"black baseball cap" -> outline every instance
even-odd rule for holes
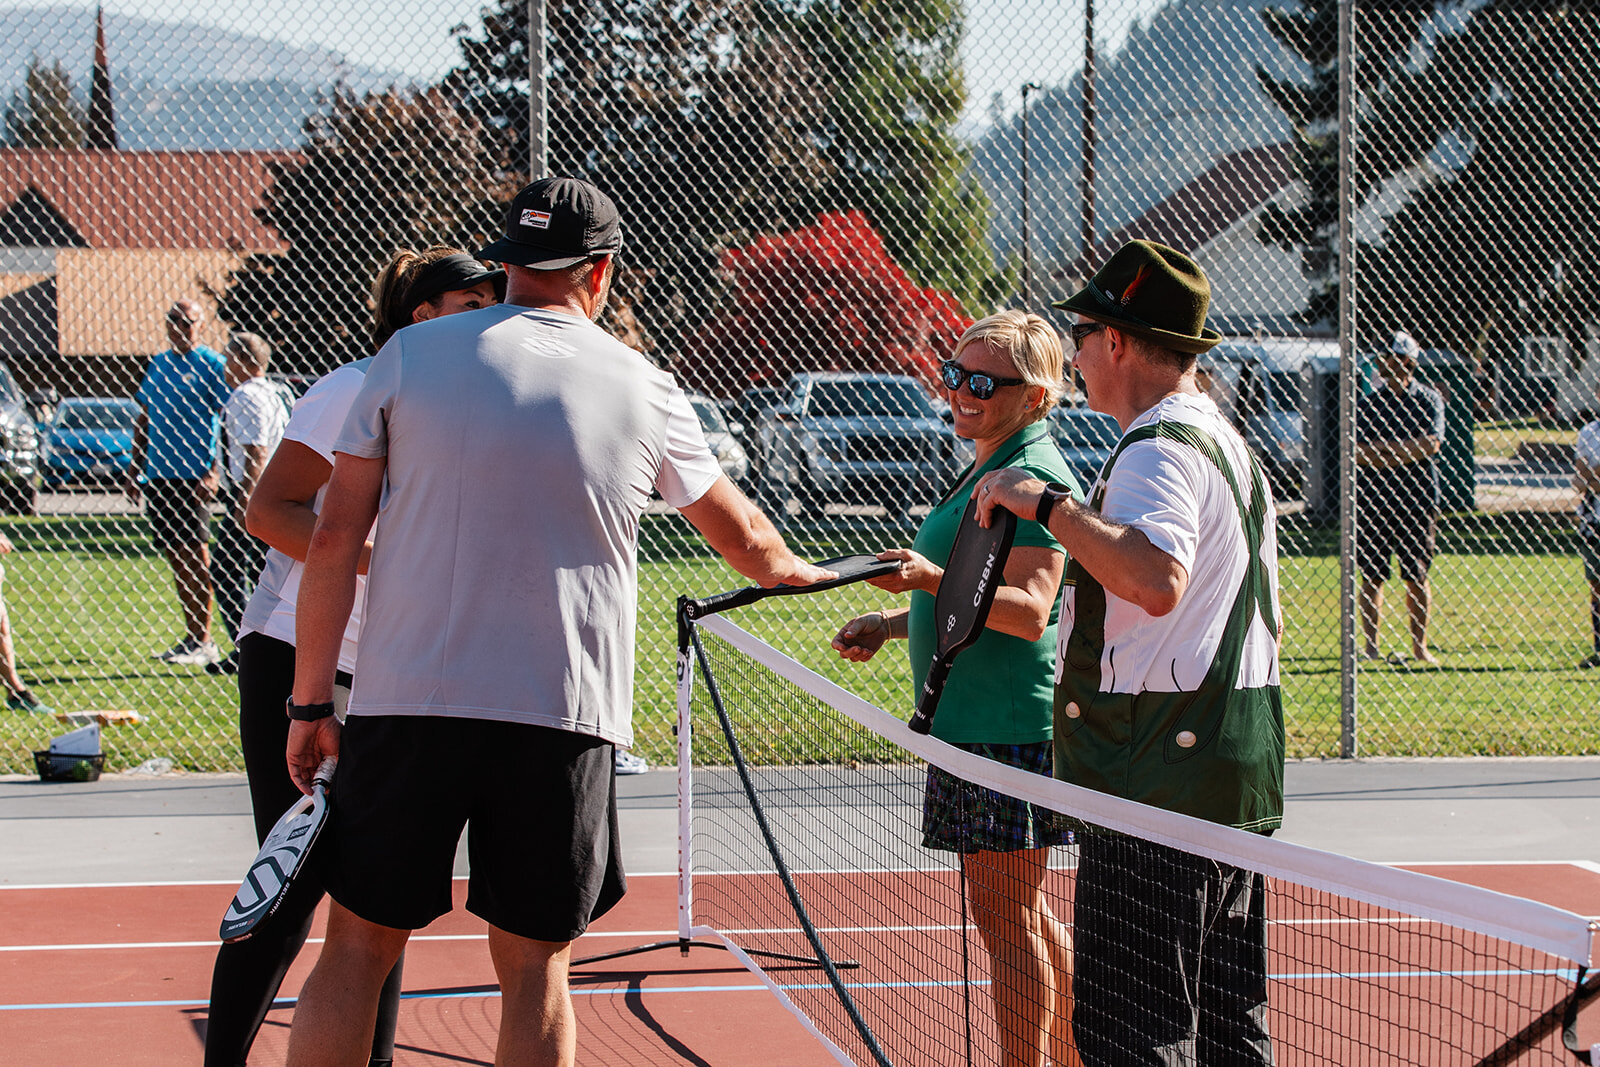
[[[619,252],[622,238],[620,220],[614,202],[593,184],[574,177],[550,177],[534,181],[517,194],[507,211],[504,237],[476,251],[477,258],[539,270],[562,269],[599,254]]]

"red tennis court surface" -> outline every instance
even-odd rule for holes
[[[22,1064],[196,1064],[200,1058],[216,925],[235,887],[222,884],[0,889],[0,913],[4,918],[0,965],[0,1061]],[[580,1030],[580,1062],[588,1064],[697,1064],[715,1067],[808,1067],[835,1063],[819,1044],[748,971],[716,949],[696,948],[686,957],[671,948],[579,968],[572,983]],[[400,1064],[491,1064],[500,1006],[480,921],[459,909],[414,937],[408,956],[397,1052]],[[1425,872],[1539,900],[1583,914],[1600,914],[1600,871],[1580,864],[1427,865]],[[628,897],[577,946],[583,956],[676,936],[676,885],[672,876],[635,876]],[[292,1008],[288,1004],[272,1012],[252,1054],[253,1065],[283,1061]],[[862,959],[861,980],[871,981],[873,937],[847,936],[848,949]],[[296,995],[314,957],[315,942],[292,971],[281,995]],[[1585,1043],[1600,1039],[1600,1010],[1584,1013],[1579,1032]],[[782,981],[820,982],[820,971],[802,968],[774,973]]]

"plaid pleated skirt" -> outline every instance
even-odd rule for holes
[[[963,853],[984,851],[1011,852],[1071,843],[1072,831],[1059,827],[1057,813],[1007,794],[968,782],[932,765],[928,769],[923,811],[923,847]],[[954,747],[1006,765],[1050,777],[1053,764],[1053,742],[1045,741],[1023,744],[954,743]]]

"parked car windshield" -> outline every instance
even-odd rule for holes
[[[1302,386],[1299,374],[1286,371],[1262,372],[1259,367],[1246,365],[1239,379],[1240,408],[1245,416],[1259,415],[1270,411],[1298,413],[1302,406]]]
[[[809,403],[813,413],[823,416],[906,416],[925,417],[931,414],[930,402],[922,391],[910,381],[865,379],[849,381],[820,381],[813,385]]]
[[[729,432],[720,407],[714,402],[705,398],[692,397],[690,402],[705,432]]]
[[[56,428],[72,430],[129,429],[135,424],[136,409],[133,405],[110,402],[63,405],[57,412]]]

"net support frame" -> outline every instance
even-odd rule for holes
[[[751,951],[750,955],[783,958],[799,958],[821,967],[851,1022],[879,1067],[893,1067],[861,1013],[839,974],[839,968],[856,966],[852,961],[834,961],[827,951],[805,905],[774,834],[742,756],[740,744],[723,707],[719,692],[687,610],[680,610],[680,618],[687,624],[689,636],[706,681],[707,691],[720,722],[744,791],[788,900],[815,955],[813,959],[766,952]],[[690,724],[687,718],[680,724],[680,731],[688,732]],[[726,938],[718,939],[731,948]]]
[[[675,730],[677,743],[678,865],[677,937],[586,956],[573,960],[569,966],[587,965],[674,947],[685,957],[694,946],[731,951],[766,984],[778,991],[749,957],[754,956],[813,966],[825,966],[817,958],[795,954],[740,949],[711,928],[693,927],[692,830],[692,733],[689,717],[693,691],[692,612],[700,603],[681,596],[678,600],[678,646],[675,660],[678,721]],[[860,965],[852,960],[829,961],[826,966],[850,969]],[[802,1016],[808,1028],[826,1041],[810,1022]],[[713,937],[712,941],[700,940],[705,936]]]

